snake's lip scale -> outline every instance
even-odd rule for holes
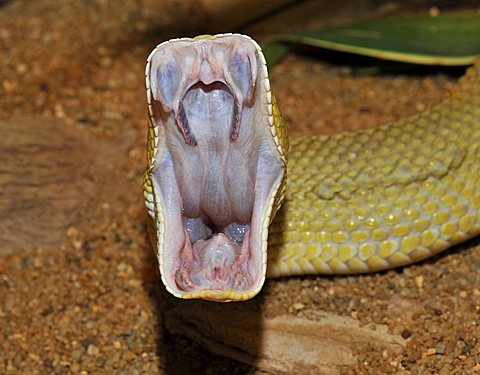
[[[148,165],[144,180],[145,201],[152,221],[154,245],[157,249],[161,276],[168,291],[177,297],[185,299],[197,298],[223,302],[249,299],[259,292],[264,282],[268,264],[268,277],[313,274],[349,274],[379,271],[410,264],[430,257],[454,245],[480,234],[480,94],[480,58],[443,100],[421,112],[392,123],[360,131],[328,135],[293,137],[289,142],[285,123],[271,91],[265,59],[258,44],[249,37],[239,34],[220,34],[193,38],[178,38],[160,44],[149,56],[146,70],[149,125],[147,155]],[[180,44],[196,43],[220,46],[220,56],[226,44],[234,51],[238,43],[254,47],[258,57],[258,78],[255,91],[262,94],[255,99],[254,104],[263,137],[268,138],[268,156],[281,164],[283,172],[261,200],[265,204],[255,217],[256,225],[242,226],[245,234],[251,229],[257,236],[257,269],[261,275],[250,289],[238,290],[227,283],[217,290],[215,286],[200,283],[198,290],[181,290],[172,280],[172,269],[178,268],[178,261],[165,256],[168,221],[164,196],[160,192],[158,182],[158,163],[166,152],[163,146],[165,131],[155,120],[155,109],[150,78],[152,60],[162,46]],[[230,90],[241,90],[246,84],[237,80]],[[286,166],[289,147],[288,193],[286,187]],[[239,140],[248,126],[241,122]],[[280,216],[274,216],[286,197]],[[237,70],[244,73],[249,70],[244,67]],[[236,134],[229,141],[237,142]],[[269,250],[267,259],[267,236]]]
[[[256,288],[258,289],[252,292],[244,293],[237,292],[233,290],[204,290],[192,293],[187,293],[177,296],[183,299],[201,299],[213,301],[223,302],[244,301],[253,298],[259,292],[261,288]]]

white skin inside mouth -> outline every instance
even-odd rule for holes
[[[272,192],[280,183],[283,169],[272,143],[262,132],[270,130],[264,114],[259,112],[255,102],[264,100],[256,88],[258,58],[254,46],[246,42],[229,45],[223,41],[221,47],[206,43],[178,49],[170,47],[170,51],[160,51],[158,59],[152,58],[151,85],[152,91],[163,126],[157,167],[152,176],[155,189],[163,198],[165,223],[165,240],[159,246],[166,279],[172,289],[189,292],[207,289],[246,291],[252,290],[261,278],[262,264],[261,244],[263,224],[258,218],[263,217]]]
[[[206,285],[215,290],[249,287],[247,280],[252,280],[247,263],[250,259],[249,236],[245,229],[250,221],[253,209],[254,183],[256,173],[254,160],[245,159],[242,148],[236,149],[237,144],[231,142],[232,133],[234,117],[232,113],[235,105],[231,91],[224,85],[216,82],[210,85],[194,84],[187,92],[183,100],[186,116],[185,122],[189,124],[189,139],[195,139],[196,145],[185,145],[189,150],[177,159],[182,168],[177,167],[175,173],[183,206],[183,222],[186,233],[186,244],[180,252],[180,264],[175,274],[175,281],[180,290],[193,291],[200,286]],[[183,155],[187,155],[190,159],[186,160]]]

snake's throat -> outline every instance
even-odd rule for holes
[[[271,136],[269,117],[269,104],[266,100],[266,92],[258,88],[257,81],[266,79],[266,69],[260,60],[257,47],[245,38],[232,37],[221,40],[167,43],[153,54],[147,73],[147,84],[151,89],[153,99],[151,119],[159,134],[157,149],[151,179],[156,196],[155,209],[159,230],[157,244],[162,279],[170,292],[179,297],[198,297],[220,301],[250,298],[260,290],[265,278],[267,238],[274,199],[284,177],[285,166]]]

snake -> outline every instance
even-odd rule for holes
[[[234,33],[172,39],[158,45],[149,55],[145,71],[148,112],[147,165],[143,181],[143,188],[153,246],[156,251],[161,278],[167,290],[176,297],[224,302],[248,300],[259,293],[267,277],[320,274],[352,274],[380,271],[421,261],[480,233],[480,60],[474,64],[443,99],[423,111],[390,123],[367,129],[326,135],[288,137],[287,127],[271,89],[266,60],[259,45],[249,36]]]

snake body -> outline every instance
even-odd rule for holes
[[[287,173],[277,191],[269,217],[263,221],[269,223],[267,275],[272,277],[290,275],[313,274],[343,274],[376,271],[406,265],[432,256],[445,249],[480,233],[480,61],[477,62],[444,99],[422,112],[389,124],[366,130],[329,135],[293,137],[288,139],[284,120],[267,83],[264,95],[270,96],[271,134],[284,162],[289,147]],[[144,184],[146,201],[152,218],[155,246],[159,246],[158,239],[161,225],[155,191],[152,187],[152,172],[158,140],[157,124],[151,120],[148,145],[148,166]],[[234,300],[250,298],[258,292],[258,288],[252,292],[202,291],[177,296],[189,298],[205,298],[217,300]],[[210,37],[218,40],[232,34]],[[278,208],[284,197],[283,207]]]
[[[424,111],[396,122],[371,129],[334,135],[292,138],[289,156],[287,197],[283,207],[270,229],[268,275],[351,273],[376,271],[409,264],[429,257],[480,232],[480,62],[471,68],[446,98]]]

